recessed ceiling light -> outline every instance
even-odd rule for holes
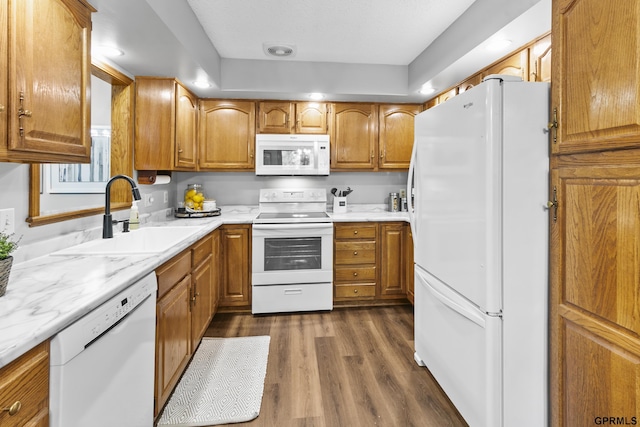
[[[324,99],[324,95],[321,93],[311,93],[309,96],[310,99],[313,100],[320,100]]]
[[[486,49],[490,51],[499,51],[504,49],[511,45],[512,41],[511,40],[503,39],[495,39],[487,44]]]
[[[96,51],[97,49],[97,53],[103,56],[110,57],[114,57],[123,56],[124,52],[120,49],[112,46],[101,45],[103,46],[97,46]]]
[[[434,88],[429,84],[424,84],[419,91],[420,94],[427,95],[431,94],[435,92],[435,88]]]
[[[193,81],[193,83],[196,87],[203,88],[208,88],[212,87],[211,83],[207,81],[203,80],[196,80],[198,81]]]
[[[287,57],[291,57],[295,56],[296,50],[295,45],[286,43],[263,43],[263,50],[267,56],[277,57],[280,58]]]

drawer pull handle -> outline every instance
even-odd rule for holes
[[[355,250],[353,254],[355,255],[353,256],[356,256],[358,255],[358,252],[356,251]]]
[[[358,294],[356,293],[358,293],[358,289],[354,289],[354,293]]]
[[[357,271],[356,273],[355,271],[353,274],[354,277],[357,277],[358,275]]]
[[[10,416],[16,415],[20,410],[22,405],[20,401],[16,401],[16,402],[12,404],[9,408],[3,408],[2,410],[8,412]]]
[[[357,235],[358,234],[358,230],[355,230],[354,233],[355,234]]]

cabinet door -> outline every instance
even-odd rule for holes
[[[296,114],[295,132],[302,134],[325,134],[328,132],[327,109],[327,104],[315,102],[300,102],[295,104]]]
[[[380,269],[380,280],[379,295],[381,299],[396,298],[404,298],[406,294],[404,286],[404,271],[405,265],[403,256],[404,242],[404,225],[401,223],[384,223],[380,225],[380,238],[381,238],[379,263]]]
[[[552,426],[580,426],[593,425],[595,420],[607,414],[626,418],[629,422],[640,413],[640,320],[638,316],[640,291],[640,150],[620,150],[579,157],[574,155],[552,170],[552,186],[557,196],[557,221],[551,221],[551,377]]]
[[[49,340],[32,349],[0,370],[0,426],[21,426],[44,427],[49,425]],[[10,413],[9,408],[18,408],[16,413]]]
[[[216,229],[212,234],[212,257],[211,261],[212,267],[212,287],[211,318],[215,317],[220,301],[220,295],[223,265],[221,242],[221,233],[220,229]]]
[[[289,102],[271,101],[259,102],[258,113],[258,133],[289,134],[293,126],[292,122],[294,115],[294,104]]]
[[[251,304],[251,285],[250,281],[251,267],[250,247],[251,231],[249,225],[240,225],[236,226],[224,226],[222,231],[223,276],[220,301],[220,306],[247,306]]]
[[[88,163],[90,159],[91,140],[89,135],[90,117],[89,87],[90,83],[90,49],[91,11],[84,2],[77,0],[22,0],[10,2],[8,49],[10,59],[8,84],[9,114],[8,150],[2,157],[29,161],[80,162]],[[21,108],[25,113],[19,114]],[[1,30],[6,31],[7,25]]]
[[[4,83],[8,81],[8,34],[6,30],[8,27],[8,1],[0,1],[0,82],[3,82],[0,85],[0,159],[7,157],[4,153],[8,145],[7,140],[7,127],[9,111],[8,102],[8,85]]]
[[[175,109],[176,85],[175,79],[147,77],[137,77],[135,84],[135,104],[134,149],[135,153],[134,164],[136,170],[174,170]]]
[[[552,8],[552,31],[553,35],[552,70],[553,74],[552,109],[557,109],[558,128],[552,132],[552,153],[571,153],[640,146],[640,63],[637,58],[640,47],[636,34],[640,31],[640,1],[612,0],[605,2],[597,0],[554,0]]]
[[[255,142],[255,102],[247,101],[219,100],[202,100],[200,104],[199,140],[199,155],[198,162],[201,169],[232,170],[251,170],[255,168],[254,152]]]
[[[528,76],[528,49],[525,49],[512,55],[492,66],[483,72],[483,78],[489,75],[497,74],[514,76],[522,78],[523,80],[527,80]]]
[[[420,105],[405,105],[380,105],[379,118],[379,169],[408,169],[412,151],[414,139],[414,118],[421,110]]]
[[[376,105],[372,104],[332,104],[333,113],[331,135],[331,168],[336,169],[375,170],[377,166],[378,110]]]
[[[176,83],[176,104],[175,147],[174,146],[175,167],[181,169],[196,169],[197,118],[198,114],[197,97],[180,85]]]
[[[414,253],[413,238],[410,225],[405,223],[404,226],[405,240],[403,253],[404,261],[404,281],[407,297],[410,302],[414,305]]]
[[[189,361],[191,353],[191,329],[190,292],[191,276],[187,275],[178,283],[163,297],[157,303],[156,355],[156,397],[155,415],[161,410]]]
[[[191,308],[192,316],[192,348],[196,349],[210,322],[212,310],[211,306],[213,298],[212,294],[213,288],[211,254],[192,272]]]
[[[530,51],[530,65],[529,80],[531,81],[544,82],[551,82],[551,34],[535,42]]]

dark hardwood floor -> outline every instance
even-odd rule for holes
[[[331,312],[253,316],[249,314],[217,314],[205,335],[212,337],[223,337],[269,335],[271,339],[263,399],[259,418],[240,425],[274,427],[312,426],[329,427],[382,426],[417,426],[424,427],[467,426],[463,420],[427,370],[418,366],[413,360],[413,306],[394,306],[388,307],[337,309]]]

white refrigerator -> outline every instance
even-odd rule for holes
[[[548,291],[548,148],[549,140],[546,128],[548,120],[549,84],[522,81],[511,76],[489,76],[481,84],[417,116],[415,122],[415,140],[408,180],[408,194],[415,194],[410,213],[414,239],[415,281],[415,361],[427,367],[471,427],[542,427],[548,425],[548,333],[547,313]]]

